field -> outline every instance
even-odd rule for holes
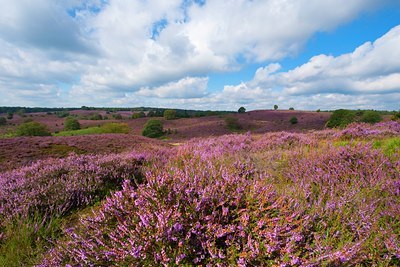
[[[147,118],[128,120],[129,114],[123,114],[126,119],[112,121],[127,123],[132,131],[127,134],[102,134],[75,136],[22,137],[0,139],[0,163],[3,170],[0,174],[0,266],[295,266],[400,266],[400,122],[388,121],[375,124],[354,123],[343,129],[324,129],[329,113],[293,111],[254,111],[243,114],[235,114],[242,128],[234,133],[225,126],[224,117],[217,116],[171,120],[163,120],[165,129],[177,130],[164,140],[156,140],[138,136]],[[62,119],[53,115],[37,114],[32,116],[46,124],[53,131],[62,131]],[[82,121],[85,127],[96,126],[105,122]],[[15,116],[13,123],[17,126],[23,119]],[[297,125],[288,121],[295,115],[298,119]]]

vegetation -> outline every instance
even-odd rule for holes
[[[133,119],[136,119],[146,117],[145,113],[143,112],[136,112],[138,113],[133,113],[132,116]],[[148,117],[153,117],[153,114],[150,116]]]
[[[0,117],[0,126],[5,125],[6,125],[7,121],[6,118],[2,117]]]
[[[122,120],[123,119],[121,114],[117,113],[118,114],[114,114],[112,115],[113,119],[118,120]]]
[[[335,110],[332,114],[328,122],[327,123],[327,127],[333,128],[334,127],[342,127],[342,128],[353,122],[355,118],[355,113],[352,111],[351,110],[339,109],[340,110]]]
[[[166,109],[168,110],[165,110],[163,115],[166,120],[171,120],[176,118],[176,110]]]
[[[297,117],[293,116],[295,117],[291,117],[290,122],[292,124],[297,124],[298,122],[298,121]]]
[[[395,120],[400,120],[400,111],[395,113],[394,113],[392,117],[392,120],[397,121]]]
[[[50,136],[51,134],[49,130],[47,129],[46,125],[42,124],[38,122],[32,121],[33,122],[28,122],[24,123],[17,127],[16,131],[16,135],[19,136]]]
[[[81,129],[81,126],[79,122],[76,118],[72,117],[68,117],[65,119],[64,126],[64,130],[66,131],[70,131],[77,130]]]
[[[89,119],[92,120],[103,120],[103,118],[101,114],[97,113],[93,114],[92,114]]]
[[[13,119],[13,113],[12,112],[8,112],[7,115],[7,119],[9,120]]]
[[[238,109],[238,113],[245,113],[246,111],[247,110],[243,107],[241,107]]]
[[[292,107],[290,107],[289,110],[294,110],[294,108]]]
[[[278,105],[275,104],[274,106],[274,110],[277,110],[278,109]]]
[[[382,121],[382,117],[379,112],[372,110],[366,110],[368,111],[364,111],[361,117],[361,122],[370,123],[376,123]]]
[[[237,131],[242,129],[243,128],[241,124],[239,123],[239,119],[237,117],[229,116],[225,118],[225,123],[227,128],[232,131]]]
[[[63,110],[61,111],[56,111],[55,113],[57,117],[61,118],[65,118],[71,115],[70,114],[68,111]]]
[[[55,136],[73,136],[86,135],[97,134],[118,133],[129,133],[130,129],[128,125],[125,123],[107,123],[103,125],[98,127],[91,127],[78,130],[67,131],[63,131],[55,134]]]
[[[163,125],[161,121],[159,120],[154,119],[150,119],[145,125],[142,131],[142,135],[151,138],[156,138],[160,137],[164,135]]]

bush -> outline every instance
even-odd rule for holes
[[[16,131],[16,135],[19,136],[50,136],[51,134],[49,130],[47,129],[46,125],[36,122],[32,121],[34,122],[29,122],[21,124],[17,129]]]
[[[155,138],[160,137],[164,134],[162,122],[160,120],[150,119],[145,125],[142,131],[142,135],[151,138]]]
[[[165,119],[169,120],[177,118],[176,117],[176,110],[165,110],[164,113],[164,115],[163,115]]]
[[[73,130],[79,130],[81,127],[79,121],[75,118],[71,117],[67,117],[65,120],[64,125],[64,130],[68,131]]]
[[[6,118],[2,117],[0,117],[0,125],[6,125],[6,122],[7,124]]]
[[[297,124],[298,122],[298,121],[297,117],[293,117],[290,119],[290,123],[293,124]]]
[[[239,122],[238,118],[230,116],[225,118],[225,122],[228,129],[233,131],[237,130],[241,130],[243,128],[241,124]]]
[[[133,120],[134,119],[142,118],[146,116],[144,112],[140,112],[138,113],[134,113],[132,116]]]
[[[292,107],[290,107],[289,110],[294,110],[294,108]]]
[[[64,118],[70,116],[70,113],[66,111],[59,111],[55,112],[56,116],[60,118]]]
[[[118,114],[113,114],[112,117],[117,120],[122,120],[123,119],[121,114],[117,113]]]
[[[12,112],[8,112],[7,115],[7,119],[9,120],[13,119],[13,113]]]
[[[398,120],[400,120],[400,110],[399,112],[395,112],[392,117],[391,119],[395,121]]]
[[[336,127],[344,127],[353,122],[355,117],[355,113],[352,111],[351,110],[339,109],[340,110],[335,110],[332,114],[328,122],[327,123],[327,127],[331,128]]]
[[[278,105],[274,105],[274,110],[277,110],[278,109]]]
[[[246,111],[247,110],[243,107],[241,107],[238,109],[238,113],[245,113]]]
[[[376,123],[382,121],[382,117],[379,113],[379,112],[371,110],[369,110],[364,112],[361,118],[361,122],[370,123]]]
[[[102,120],[103,118],[101,114],[97,113],[90,116],[92,117],[88,118],[91,120]]]
[[[107,123],[100,127],[103,133],[129,133],[130,129],[128,125],[125,123]]]

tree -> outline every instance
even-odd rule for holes
[[[293,117],[290,119],[290,123],[293,124],[293,125],[298,123],[298,121],[297,117]]]
[[[352,111],[351,110],[339,109],[340,110],[335,110],[332,114],[328,122],[327,123],[327,127],[331,128],[336,127],[344,127],[353,122],[355,118],[355,113]]]
[[[103,118],[101,114],[97,113],[96,113],[92,115],[91,114],[90,120],[103,120]]]
[[[64,126],[64,130],[69,131],[74,130],[78,130],[82,127],[81,126],[79,122],[76,118],[72,117],[68,117],[65,119]]]
[[[160,137],[164,134],[162,122],[159,120],[154,119],[150,119],[145,125],[142,131],[142,135],[151,138],[155,138]]]
[[[289,110],[294,110],[294,108],[292,107],[290,107]]]
[[[391,120],[396,121],[396,120],[400,120],[400,110],[399,112],[395,112],[392,117]]]
[[[379,113],[379,112],[371,110],[368,110],[364,112],[361,117],[361,122],[370,123],[376,123],[382,121],[382,117]]]
[[[278,109],[278,105],[275,104],[274,106],[274,110],[277,110]]]
[[[0,125],[6,125],[6,122],[7,124],[6,118],[2,117],[0,117]]]
[[[241,107],[238,109],[238,113],[245,113],[246,111],[247,110],[243,107]]]
[[[32,121],[34,122],[29,122],[21,124],[16,130],[16,135],[19,136],[50,136],[51,134],[49,130],[47,129],[46,125],[42,124],[38,122]]]
[[[142,118],[146,116],[144,112],[140,112],[138,113],[134,113],[132,116],[133,120],[134,119]]]
[[[163,115],[165,119],[170,120],[175,119],[176,117],[176,110],[172,110],[168,109],[166,110],[165,110]]]
[[[7,114],[7,118],[8,120],[12,120],[13,118],[13,113],[12,112],[8,112]]]

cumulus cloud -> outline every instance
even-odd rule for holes
[[[134,98],[144,101],[150,98],[153,104],[166,103],[173,98],[180,100],[172,103],[200,105],[206,101],[210,106],[226,99],[233,103],[235,99],[241,103],[250,103],[255,99],[262,99],[262,95],[275,93],[274,82],[283,87],[288,95],[312,93],[314,87],[308,88],[307,79],[315,80],[321,71],[325,79],[320,78],[321,88],[335,78],[345,74],[329,74],[328,67],[340,70],[341,61],[355,61],[355,59],[335,58],[320,56],[311,60],[308,67],[302,66],[291,73],[276,73],[280,67],[277,63],[258,70],[253,81],[236,86],[228,86],[220,93],[207,92],[208,75],[215,72],[237,71],[245,64],[275,61],[297,53],[310,37],[317,32],[330,30],[353,19],[362,12],[382,3],[377,0],[294,0],[290,1],[272,0],[259,1],[237,0],[228,1],[216,0],[199,1],[191,0],[108,0],[60,1],[43,0],[31,1],[27,0],[13,1],[0,0],[2,15],[0,19],[0,92],[10,98],[0,100],[0,105],[17,105],[21,103],[27,89],[37,96],[44,96],[35,100],[36,105],[49,105],[61,100],[64,105],[130,105],[135,103]],[[364,68],[374,72],[368,66],[373,65],[381,72],[385,71],[384,77],[373,76],[371,82],[361,78],[344,88],[354,87],[353,91],[363,84],[373,93],[385,89],[391,92],[396,89],[388,87],[398,79],[394,72],[396,61],[394,55],[386,65],[364,60]],[[353,56],[375,58],[380,44],[376,42],[359,49]],[[360,63],[359,67],[342,71],[350,76],[354,73],[362,72]],[[284,84],[285,74],[292,83]],[[69,84],[66,88],[60,88],[59,83]]]

